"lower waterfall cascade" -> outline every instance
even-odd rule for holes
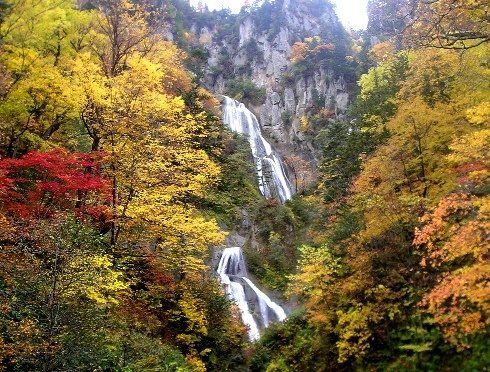
[[[260,125],[255,115],[241,103],[224,95],[223,112],[223,121],[232,131],[247,136],[252,152],[256,168],[261,193],[267,198],[278,197],[283,202],[290,199],[294,193],[294,189],[287,176],[283,162],[279,155],[274,150],[269,142],[263,137]]]
[[[239,309],[243,323],[247,326],[249,338],[252,342],[260,339],[260,331],[266,328],[273,322],[282,321],[286,319],[286,314],[282,307],[275,303],[252,282],[248,276],[246,265],[241,247],[230,247],[223,250],[218,266],[217,272],[223,285],[225,285],[227,294],[237,305]]]
[[[286,314],[282,307],[273,301],[252,282],[248,275],[243,253],[240,247],[225,248],[222,253],[217,270],[221,282],[226,288],[227,295],[236,303],[239,309],[243,323],[247,326],[250,341],[255,341],[259,339],[261,330],[265,329],[273,322],[286,320]],[[255,115],[241,103],[229,97],[224,96],[223,109],[223,121],[233,132],[245,135],[251,148],[258,178],[260,191],[265,198],[277,198],[283,203],[292,198],[294,190],[289,180],[282,160],[262,134],[260,125]]]

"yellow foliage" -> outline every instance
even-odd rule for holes
[[[340,336],[340,340],[336,344],[338,351],[338,359],[340,363],[342,363],[352,358],[353,359],[361,358],[369,352],[370,346],[369,341],[372,335],[370,328],[370,323],[378,317],[376,309],[373,309],[369,306],[361,306],[351,309],[347,312],[341,311],[337,312],[338,318],[338,327]]]
[[[457,165],[472,162],[484,162],[488,167],[490,160],[490,129],[482,129],[482,130],[470,133],[455,140],[450,147],[452,152],[448,157],[451,162]]]
[[[395,54],[396,47],[392,41],[386,41],[384,42],[378,43],[373,46],[369,52],[369,57],[378,63],[382,63],[392,58]]]
[[[486,89],[480,80],[469,81],[468,76],[485,77],[487,68],[467,60],[475,56],[463,57],[462,63],[468,67],[465,71],[459,70],[459,56],[454,51],[427,51],[411,53],[409,78],[402,84],[398,99],[398,112],[388,123],[386,128],[392,133],[386,144],[380,147],[371,158],[364,163],[362,172],[354,184],[355,199],[366,220],[366,227],[360,235],[366,240],[381,234],[400,222],[412,220],[414,212],[427,202],[437,200],[455,187],[457,183],[456,175],[448,163],[448,159],[454,161],[457,157],[468,156],[470,152],[479,157],[487,156],[484,147],[488,140],[484,132],[474,135],[472,125],[467,120],[467,110],[471,107],[479,107],[488,96],[481,91]],[[461,139],[450,147],[455,151],[465,147],[460,153],[448,158],[445,156],[455,137]],[[374,88],[373,81],[365,79],[361,95]],[[468,146],[471,137],[473,146]]]
[[[329,327],[333,317],[324,309],[328,302],[335,297],[332,285],[339,274],[341,270],[341,265],[340,260],[333,255],[325,245],[319,248],[307,246],[301,246],[300,251],[301,256],[298,262],[300,272],[292,277],[292,283],[289,289],[290,294],[301,296],[307,300],[307,305],[309,316],[312,322],[324,327]]]
[[[194,298],[190,293],[186,292],[182,297],[179,302],[179,306],[187,320],[188,326],[188,331],[198,333],[202,335],[206,335],[208,331],[206,327],[206,318],[204,314],[203,304],[199,300]]]
[[[113,181],[113,206],[115,239],[132,240],[143,240],[140,244],[162,241],[159,246],[163,254],[178,257],[175,251],[203,259],[209,246],[219,243],[222,237],[215,222],[202,218],[192,205],[182,202],[190,197],[202,197],[206,189],[216,181],[220,170],[204,151],[197,148],[198,139],[205,135],[206,117],[202,104],[203,113],[194,115],[189,114],[182,98],[175,93],[191,89],[191,78],[182,65],[183,55],[173,44],[160,40],[144,38],[146,32],[144,27],[140,30],[131,25],[122,41],[131,46],[124,57],[124,61],[113,61],[109,59],[112,41],[103,29],[95,36],[97,55],[87,52],[79,53],[74,63],[74,79],[81,88],[82,105],[81,116],[96,148],[105,151],[108,155],[109,166],[107,172]],[[129,15],[120,22],[139,24],[140,20]],[[100,15],[102,24],[111,27],[112,18]],[[117,65],[124,62],[124,70]],[[199,269],[204,270],[202,260]]]
[[[150,265],[152,270],[125,270],[132,281],[144,283],[146,294],[133,293],[135,302],[163,303],[165,315],[157,317],[155,309],[148,306],[143,313],[155,315],[161,327],[166,315],[185,327],[174,341],[184,346],[189,355],[189,362],[197,372],[205,369],[201,358],[210,352],[208,348],[198,352],[202,339],[208,336],[209,325],[217,322],[208,315],[211,300],[202,293],[214,299],[223,296],[218,286],[213,294],[205,293],[216,284],[209,280],[209,268],[206,263],[211,247],[222,243],[224,236],[216,221],[198,210],[202,199],[219,178],[221,169],[213,159],[220,149],[209,149],[210,133],[219,119],[209,114],[216,113],[219,103],[211,93],[195,86],[194,78],[185,65],[186,54],[164,38],[148,25],[149,14],[142,3],[125,0],[98,1],[94,10],[79,10],[74,1],[32,0],[19,1],[7,0],[0,26],[1,49],[0,63],[0,147],[10,157],[15,157],[25,151],[62,146],[78,151],[100,151],[103,159],[100,172],[110,185],[109,193],[101,196],[112,212],[100,224],[110,243],[110,256],[98,251],[81,255],[70,251],[70,261],[66,261],[57,284],[64,300],[71,303],[80,300],[94,302],[100,309],[115,308],[128,288],[112,262],[122,261],[141,266]],[[14,232],[0,213],[0,237],[7,241]],[[234,342],[241,343],[241,333],[233,331],[237,338]],[[192,97],[192,104],[187,104],[184,97]],[[165,328],[166,334],[179,333]]]
[[[206,368],[204,362],[197,356],[193,355],[189,355],[186,359],[189,366],[192,372],[205,372]]]
[[[122,272],[115,271],[109,257],[101,255],[85,255],[77,258],[70,262],[61,279],[61,283],[67,283],[63,289],[63,293],[66,298],[75,300],[81,298],[87,298],[95,302],[100,305],[117,304],[118,298],[122,292],[130,287],[122,280]]]
[[[309,120],[307,116],[302,116],[300,119],[300,125],[299,130],[303,133],[308,133],[310,130],[310,124]]]

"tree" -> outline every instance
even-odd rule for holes
[[[488,325],[487,316],[490,310],[486,299],[489,293],[487,284],[490,279],[490,268],[487,263],[488,247],[486,240],[490,230],[488,219],[488,196],[481,193],[489,176],[488,151],[489,130],[481,129],[455,141],[450,148],[454,151],[449,155],[449,160],[455,168],[460,182],[465,191],[451,194],[443,198],[435,208],[421,217],[422,226],[416,230],[414,244],[422,248],[422,266],[427,275],[437,275],[437,279],[421,301],[421,305],[433,316],[436,323],[442,328],[445,338],[451,343],[463,349],[472,346],[471,337],[484,331]]]
[[[415,48],[424,47],[465,50],[473,48],[490,41],[487,16],[488,12],[488,4],[481,0],[401,0],[390,0],[384,1],[370,0],[368,10],[370,15],[369,30],[375,35],[383,38],[396,37],[398,47],[406,46]]]
[[[441,274],[434,286],[425,295],[421,303],[434,318],[435,322],[441,327],[446,339],[451,343],[464,348],[471,346],[467,336],[484,331],[488,325],[487,317],[490,308],[486,299],[490,293],[487,285],[490,280],[490,268],[485,258],[488,254],[488,245],[485,240],[490,230],[490,225],[485,217],[488,201],[478,199],[466,194],[453,194],[443,199],[432,213],[427,214],[421,218],[425,224],[416,233],[414,243],[425,248],[421,265],[428,273],[434,270]]]
[[[64,365],[73,367],[90,364],[100,350],[95,347],[90,355],[83,354],[89,350],[84,343],[102,342],[107,341],[102,326],[112,308],[118,304],[120,294],[127,289],[127,284],[123,281],[121,272],[114,268],[110,258],[105,252],[100,234],[68,215],[60,214],[49,219],[37,221],[21,225],[10,224],[12,230],[10,234],[1,236],[2,251],[0,258],[3,311],[0,320],[0,325],[2,365],[18,369],[50,370],[57,369]]]
[[[87,215],[99,220],[109,216],[106,205],[109,200],[107,180],[100,174],[101,170],[100,166],[101,154],[93,153],[89,154],[77,153],[70,153],[62,149],[56,149],[45,153],[34,151],[27,153],[19,159],[4,159],[0,160],[0,206],[4,211],[15,218],[33,219],[40,218],[48,218],[60,212],[72,212],[82,215]]]
[[[0,89],[0,129],[3,134],[0,141],[3,153],[9,156],[17,156],[33,147],[38,148],[59,140],[56,136],[60,129],[75,132],[80,92],[77,85],[73,84],[71,71],[75,44],[80,47],[84,44],[82,35],[77,35],[76,30],[84,29],[90,21],[89,15],[75,11],[69,1],[56,4],[49,0],[44,1],[8,1],[8,11],[0,27],[2,38],[2,52],[0,56],[0,71],[2,83]]]
[[[47,1],[10,1],[0,27],[3,39],[0,61],[0,216],[9,223],[2,244],[11,248],[0,260],[15,276],[0,283],[8,288],[5,301],[16,301],[17,294],[27,290],[22,280],[30,275],[40,283],[30,291],[31,297],[23,296],[8,315],[15,318],[18,311],[29,313],[0,326],[4,339],[6,364],[13,369],[79,369],[82,364],[91,369],[160,368],[161,364],[183,368],[189,363],[202,369],[204,361],[209,365],[239,360],[244,335],[215,279],[209,278],[209,267],[205,264],[211,246],[220,244],[224,236],[214,219],[201,211],[207,191],[216,185],[220,169],[215,160],[220,154],[219,119],[215,116],[217,101],[205,90],[196,87],[184,65],[185,54],[159,34],[154,22],[158,18],[152,7],[123,0],[98,1],[80,10],[71,2]],[[231,342],[222,345],[223,334],[229,334]],[[79,225],[91,233],[77,235]],[[43,322],[45,312],[52,313],[51,321]],[[47,306],[39,299],[52,297],[52,301]],[[100,299],[106,294],[111,294],[108,304]],[[70,298],[61,296],[72,286]],[[131,314],[133,304],[139,312]],[[65,229],[65,223],[77,229]],[[80,328],[80,339],[74,337]]]
[[[387,135],[386,124],[396,113],[397,108],[396,97],[406,77],[408,66],[407,56],[401,52],[399,55],[393,56],[371,69],[359,79],[360,93],[353,104],[351,110],[355,120],[349,122],[337,120],[333,122],[321,115],[316,116],[317,126],[327,128],[321,130],[317,136],[316,140],[323,153],[323,158],[321,163],[322,189],[323,196],[327,202],[332,202],[338,199],[349,191],[349,186],[354,178],[361,170],[362,160],[384,141]]]
[[[448,49],[459,49],[464,50],[476,47],[490,41],[490,34],[488,26],[488,15],[489,7],[487,2],[483,0],[437,0],[425,1],[419,0],[410,2],[410,20],[404,32],[406,40],[410,45]]]
[[[292,45],[290,59],[293,64],[293,72],[297,73],[301,73],[306,71],[310,68],[321,66],[332,70],[336,73],[344,75],[347,80],[350,80],[352,72],[351,58],[347,58],[348,50],[346,47],[347,44],[343,29],[334,31],[333,35],[325,35],[323,39],[319,36],[305,38],[305,39]],[[329,42],[323,40],[333,40]]]
[[[404,30],[409,19],[409,4],[411,0],[368,0],[368,14],[369,18],[368,29],[369,33],[382,40],[400,33]]]
[[[323,138],[326,157],[323,164],[324,190],[342,192],[345,199],[329,198],[324,208],[325,222],[318,225],[314,231],[321,236],[319,248],[308,250],[299,263],[299,273],[293,279],[292,292],[304,296],[307,306],[307,322],[325,335],[339,365],[386,366],[382,360],[395,352],[400,356],[393,359],[393,368],[431,368],[441,355],[454,354],[446,363],[482,366],[474,360],[487,348],[482,341],[487,331],[488,305],[483,299],[487,297],[488,269],[486,264],[488,227],[486,222],[488,169],[487,95],[484,83],[487,70],[482,64],[487,46],[478,46],[467,51],[462,56],[453,50],[425,49],[403,54],[399,61],[388,52],[380,64],[361,78],[361,90],[355,110],[357,120],[349,124],[335,123]],[[333,263],[337,263],[336,270],[330,271]]]

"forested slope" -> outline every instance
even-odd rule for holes
[[[245,330],[232,315],[230,307],[206,264],[211,246],[220,244],[224,236],[213,217],[202,208],[206,194],[220,183],[220,157],[227,141],[215,112],[217,103],[209,93],[196,86],[183,64],[185,56],[174,44],[163,40],[152,24],[159,10],[121,0],[98,2],[96,6],[79,9],[71,1],[6,1],[2,17],[0,131],[1,300],[0,343],[2,366],[8,370],[174,370],[178,367],[200,370],[205,367],[219,369],[240,363]]]
[[[253,370],[349,370],[354,369],[397,370],[484,370],[489,364],[488,334],[489,310],[489,227],[488,223],[489,129],[489,85],[487,4],[476,1],[391,2],[371,1],[370,34],[378,39],[367,55],[366,64],[372,66],[359,79],[359,94],[351,109],[352,121],[330,123],[322,134],[324,155],[321,168],[322,180],[314,194],[308,198],[321,216],[314,218],[310,233],[310,242],[300,248],[299,272],[292,277],[290,292],[303,298],[305,309],[264,337],[252,362]]]
[[[291,174],[298,178],[297,195],[285,203],[261,198],[247,141],[226,131],[220,119],[219,100],[204,88],[206,51],[194,49],[189,17],[208,26],[223,19],[247,19],[283,3],[256,4],[235,17],[223,12],[196,13],[181,1],[146,2],[122,0],[83,2],[43,0],[5,0],[0,2],[0,365],[2,371],[200,371],[485,370],[489,365],[489,184],[490,112],[488,3],[479,0],[369,1],[370,25],[365,34],[343,35],[341,48],[332,40],[310,37],[294,39],[280,82],[298,83],[313,68],[347,68],[351,79],[357,79],[348,110],[338,114],[329,100],[311,98],[295,120],[299,138],[314,145],[319,169],[290,153]],[[250,344],[236,306],[228,300],[213,272],[212,250],[222,245],[231,230],[244,236],[248,269],[261,285],[278,292],[291,305],[287,320],[268,329],[259,341]],[[236,96],[253,100],[271,99],[264,90],[242,79],[231,86]],[[277,125],[286,127],[291,118],[283,115]],[[300,0],[313,8],[318,1]],[[167,40],[172,26],[174,42]]]

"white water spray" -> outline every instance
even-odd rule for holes
[[[256,116],[241,103],[228,97],[224,96],[223,113],[223,121],[232,131],[247,136],[253,155],[259,181],[259,187],[261,192],[265,197],[270,198],[276,196],[283,202],[290,199],[293,194],[293,188],[287,176],[281,159],[262,135],[260,126]]]
[[[271,322],[282,321],[286,319],[286,314],[282,307],[275,303],[265,294],[248,278],[246,266],[241,248],[237,247],[231,247],[224,250],[221,256],[217,271],[222,283],[226,286],[227,295],[238,305],[243,323],[248,327],[249,340],[254,341],[260,339],[260,330],[269,326]]]

